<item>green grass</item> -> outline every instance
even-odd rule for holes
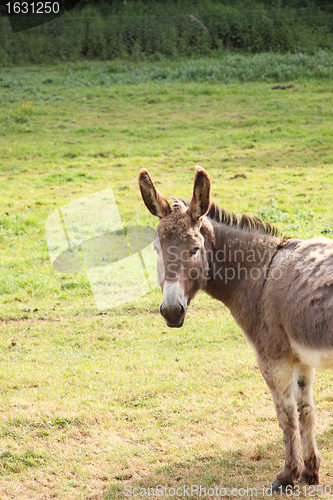
[[[272,90],[273,83],[151,82],[126,85],[100,84],[94,76],[105,71],[101,64],[82,65],[6,70],[1,73],[13,87],[0,86],[1,171],[0,228],[1,379],[0,424],[2,447],[0,458],[0,498],[122,499],[125,485],[133,487],[174,486],[196,484],[241,488],[269,486],[283,462],[283,443],[269,392],[257,368],[253,352],[247,345],[226,308],[200,293],[191,306],[183,329],[168,330],[158,312],[161,295],[157,289],[140,299],[102,314],[97,311],[86,275],[56,273],[50,264],[45,233],[45,220],[55,210],[83,196],[112,187],[124,224],[157,224],[143,206],[136,183],[140,167],[148,168],[158,188],[166,195],[191,196],[195,163],[207,169],[213,181],[212,199],[229,210],[255,212],[294,236],[309,237],[333,228],[332,193],[333,172],[331,84],[323,80],[288,80],[295,86],[287,90]],[[332,484],[332,374],[323,371],[316,376],[315,389],[318,440],[322,453],[322,484]],[[245,173],[247,178],[228,179],[237,173]]]
[[[84,62],[60,63],[55,67],[48,67],[42,72],[39,65],[20,68],[7,68],[3,70],[0,79],[0,86],[12,90],[8,97],[11,102],[17,102],[22,95],[34,96],[37,100],[56,102],[61,101],[63,97],[61,89],[86,87],[93,88],[102,88],[111,85],[137,84],[149,82],[165,83],[170,82],[218,82],[222,83],[255,82],[286,82],[292,79],[298,81],[305,81],[309,79],[318,78],[329,81],[333,75],[332,65],[333,61],[332,51],[319,50],[314,54],[308,54],[300,52],[281,54],[267,52],[254,55],[226,51],[212,52],[210,56],[202,57],[183,58],[159,56],[154,57],[154,61],[149,60],[137,61],[129,57],[111,61],[97,62],[88,61]]]

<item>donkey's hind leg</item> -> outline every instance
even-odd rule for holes
[[[315,417],[315,411],[312,394],[312,386],[315,369],[304,365],[300,365],[295,369],[294,384],[294,389],[299,415],[299,422],[303,451],[304,468],[301,477],[301,481],[305,482],[310,485],[319,484],[320,454],[316,445],[314,429]]]
[[[290,360],[284,359],[268,359],[259,355],[258,360],[259,367],[270,389],[274,402],[279,424],[283,432],[283,437],[285,448],[285,466],[283,471],[278,474],[272,485],[272,490],[280,492],[284,490],[286,486],[293,485],[300,477],[303,467],[303,462],[301,452],[300,437],[296,402],[293,387],[294,366]]]

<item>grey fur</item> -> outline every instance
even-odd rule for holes
[[[187,300],[187,307],[198,289],[202,289],[227,306],[255,351],[259,367],[272,394],[285,445],[285,468],[278,475],[272,486],[274,490],[282,489],[300,479],[309,484],[319,484],[320,455],[316,445],[314,432],[315,412],[312,396],[312,385],[315,368],[333,368],[333,241],[322,238],[314,238],[309,240],[287,239],[281,236],[275,227],[265,224],[258,218],[244,215],[240,218],[231,213],[219,209],[213,203],[205,215],[192,219],[209,200],[208,174],[201,168],[195,178],[193,198],[190,204],[175,198],[172,211],[160,221],[157,232],[163,258],[158,261],[158,267],[163,266],[165,281],[177,279],[183,291],[182,300]],[[170,273],[168,251],[171,247],[178,252],[178,260],[172,259],[173,277]],[[174,317],[174,326],[182,326],[185,317]],[[195,256],[182,260],[181,256],[191,256],[194,247],[199,249]],[[195,279],[191,279],[194,268],[198,271]]]

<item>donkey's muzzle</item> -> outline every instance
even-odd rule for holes
[[[187,301],[184,294],[184,290],[181,284],[177,281],[165,281],[163,288],[163,301],[160,307],[160,312],[169,327],[176,327],[178,328],[182,326],[184,321],[187,308]]]
[[[174,327],[178,328],[182,326],[184,322],[186,311],[185,307],[182,304],[178,303],[166,306],[163,301],[160,307],[160,313],[163,317],[169,327]]]

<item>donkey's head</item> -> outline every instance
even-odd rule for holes
[[[160,307],[160,312],[169,327],[181,327],[184,321],[187,308],[191,300],[199,289],[204,287],[207,279],[208,266],[204,240],[201,229],[202,223],[201,218],[208,212],[210,205],[210,179],[206,171],[197,165],[196,170],[192,199],[189,206],[177,199],[172,208],[162,194],[156,189],[146,168],[141,170],[139,176],[139,184],[143,200],[149,211],[160,219],[154,244],[157,254],[157,263],[158,277],[163,293],[163,301]]]

